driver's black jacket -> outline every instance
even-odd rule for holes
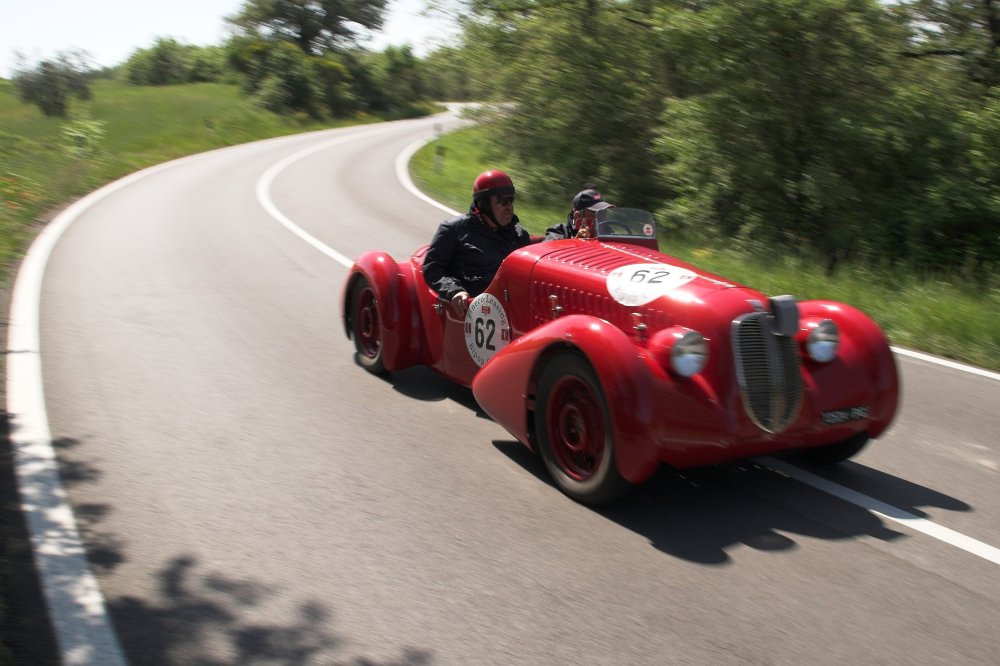
[[[423,273],[425,282],[443,298],[450,301],[458,292],[465,291],[472,297],[479,295],[488,287],[505,257],[511,252],[532,243],[530,236],[520,225],[517,217],[507,226],[492,230],[473,210],[466,214],[443,222],[438,227],[423,261]]]

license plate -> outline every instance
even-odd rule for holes
[[[870,410],[868,406],[860,406],[843,409],[822,412],[822,420],[825,425],[836,425],[854,421],[868,419],[870,416]]]

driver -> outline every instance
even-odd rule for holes
[[[571,209],[567,215],[566,222],[550,227],[546,230],[545,241],[572,238],[590,238],[590,228],[580,224],[583,211],[593,205],[603,200],[602,194],[597,190],[590,187],[581,191],[574,197]]]
[[[423,273],[426,283],[434,289],[442,299],[448,300],[459,314],[464,314],[468,307],[470,298],[480,294],[488,287],[505,257],[514,250],[531,244],[531,237],[521,226],[513,210],[515,191],[511,178],[502,171],[489,169],[478,176],[473,183],[473,200],[468,213],[440,223],[423,261]]]

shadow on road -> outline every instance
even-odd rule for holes
[[[159,589],[144,599],[129,596],[112,601],[109,606],[129,663],[134,665],[279,663],[284,664],[340,663],[380,665],[419,666],[432,663],[431,653],[407,647],[399,658],[381,662],[361,657],[342,661],[332,656],[346,642],[329,631],[333,612],[323,604],[313,601],[302,603],[294,608],[292,620],[284,623],[253,618],[272,615],[253,611],[267,605],[280,592],[249,580],[205,571],[194,557],[177,556],[159,574]]]
[[[729,551],[739,544],[760,551],[786,551],[798,546],[788,534],[831,540],[840,540],[866,536],[888,542],[906,537],[905,533],[890,528],[882,519],[867,510],[789,478],[752,459],[727,464],[682,471],[664,468],[618,503],[594,511],[647,538],[654,547],[679,558],[702,564],[721,565],[733,562]],[[919,507],[936,507],[951,511],[971,511],[968,503],[850,460],[835,466],[818,466],[790,455],[788,461],[812,473],[922,518],[928,514]],[[424,401],[451,400],[468,408],[481,418],[489,418],[478,405],[470,390],[443,378],[427,368],[417,367],[390,374],[385,380],[405,396]],[[518,441],[493,441],[494,447],[546,484],[554,485],[541,460]]]
[[[28,664],[43,666],[58,664],[58,656],[33,557],[30,538],[21,505],[10,437],[10,414],[0,411],[0,663]]]
[[[734,562],[733,547],[744,546],[760,551],[786,551],[798,547],[793,535],[828,540],[838,540],[867,537],[890,542],[907,536],[888,526],[881,518],[853,504],[800,483],[754,461],[743,461],[685,471],[663,468],[647,482],[637,487],[618,503],[594,509],[597,513],[646,538],[655,548],[680,559],[707,565],[725,565]],[[972,509],[965,502],[850,461],[835,468],[810,468],[812,472],[918,515],[924,514],[916,506],[935,506],[958,512]],[[518,441],[494,441],[494,447],[545,483],[553,485],[542,461]]]
[[[885,503],[904,510],[919,517],[927,517],[927,513],[920,508],[929,506],[951,511],[962,512],[972,511],[972,507],[965,502],[925,487],[869,467],[852,460],[831,466],[822,466],[794,456],[788,456],[788,461],[805,470]]]
[[[247,577],[210,571],[210,563],[201,563],[191,555],[177,554],[156,575],[157,586],[142,596],[106,597],[106,605],[127,662],[133,665],[289,664],[338,663],[360,666],[422,666],[433,663],[433,652],[411,647],[402,648],[400,656],[386,660],[344,655],[351,642],[334,634],[334,614],[327,605],[313,600],[290,604],[281,591]],[[16,598],[19,603],[32,602],[34,607],[18,605],[16,616],[30,609],[30,617],[4,626],[7,639],[12,636],[13,663],[59,664],[55,638],[49,627],[45,604],[36,586],[33,593]],[[110,575],[114,569],[128,562],[128,540],[107,532],[105,523],[113,508],[105,504],[77,504],[72,506],[89,564],[96,574]],[[100,463],[86,459],[86,443],[80,439],[64,438],[52,442],[58,457],[62,484],[67,490],[101,480]],[[29,552],[23,566],[34,575]],[[25,549],[29,540],[25,534],[21,536]],[[0,650],[0,665],[5,661]]]
[[[470,389],[444,378],[428,368],[423,366],[417,366],[393,373],[383,379],[391,384],[396,391],[409,398],[430,402],[450,400],[463,406],[475,413],[478,418],[490,418],[479,406]]]

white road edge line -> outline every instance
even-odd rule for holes
[[[62,212],[43,230],[30,246],[18,271],[12,294],[6,357],[6,392],[15,470],[18,481],[22,510],[26,518],[35,560],[62,662],[70,666],[122,666],[126,663],[95,577],[89,567],[76,522],[60,479],[45,404],[41,357],[39,309],[44,272],[53,248],[65,231],[86,210],[106,197],[143,178],[200,156],[191,156],[139,171],[95,191],[77,201]]]
[[[56,243],[81,214],[101,200],[146,177],[219,151],[240,148],[233,146],[179,158],[133,173],[84,196],[56,216],[30,245],[19,267],[12,292],[6,348],[6,394],[14,468],[35,561],[62,663],[68,666],[125,666],[126,662],[96,578],[90,569],[75,518],[60,479],[45,402],[40,343],[40,300],[45,269]],[[288,137],[276,137],[255,143],[280,141]]]
[[[434,140],[434,136],[415,142],[403,150],[397,157],[395,167],[397,178],[406,190],[418,198],[452,216],[456,216],[460,213],[433,199],[417,188],[410,177],[408,164],[413,155],[421,148]]]
[[[893,346],[891,349],[896,354],[909,357],[945,367],[985,377],[993,380],[1000,381],[1000,373],[994,372],[989,370],[955,362],[950,360],[911,350]]]
[[[264,172],[258,180],[255,189],[256,198],[262,207],[277,221],[298,237],[314,248],[347,268],[353,265],[353,261],[316,238],[296,224],[279,210],[271,198],[270,189],[276,177],[287,168],[296,162],[308,156],[352,140],[397,130],[398,126],[390,125],[367,131],[336,138],[316,144],[292,154],[277,162]]]
[[[895,522],[996,564],[1000,564],[1000,549],[915,515],[833,482],[795,466],[777,459],[764,457],[757,460],[762,464],[791,478],[865,509],[878,516]]]

